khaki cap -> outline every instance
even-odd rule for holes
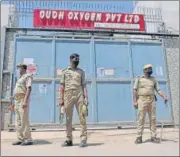
[[[144,65],[143,69],[152,68],[152,64],[147,64],[145,65]]]
[[[16,66],[18,67],[24,67],[22,68],[27,69],[27,65],[23,63],[21,63]]]

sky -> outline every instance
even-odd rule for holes
[[[21,14],[19,20],[19,27],[32,27],[33,18],[32,13],[33,9],[54,9],[61,10],[59,9],[66,10],[71,10],[88,11],[107,12],[118,12],[131,13],[132,11],[132,5],[133,7],[132,1],[100,1],[96,0],[98,1],[56,1],[53,2],[51,1],[23,1],[11,1],[17,8],[18,11],[22,13]],[[2,2],[2,4],[7,4],[9,3],[7,0],[6,2]]]

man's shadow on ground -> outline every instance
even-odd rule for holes
[[[39,139],[41,140],[36,140],[34,141],[34,145],[46,145],[51,144],[53,143],[46,140],[43,140]]]
[[[168,139],[162,139],[161,142],[159,137],[159,140],[160,142],[156,144],[159,144],[163,142],[174,142],[175,143],[180,142],[178,140]],[[150,140],[152,139],[146,139],[148,140],[144,140],[143,143],[154,143]]]
[[[51,142],[46,140],[43,140],[39,139],[41,140],[36,140],[34,141],[34,145],[47,145],[52,144],[55,142]],[[99,146],[105,144],[103,143],[88,143],[88,146],[91,146],[89,147],[94,146]],[[75,143],[75,144],[72,145],[74,146],[79,146],[79,143]]]
[[[104,143],[87,143],[87,147],[90,147],[93,146],[91,147],[96,146],[104,145]],[[80,144],[77,143],[73,144],[73,146],[80,146],[78,145]]]

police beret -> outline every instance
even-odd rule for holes
[[[18,67],[24,67],[22,68],[27,69],[27,65],[23,63],[21,63],[16,66]]]
[[[148,64],[144,65],[143,69],[152,68],[152,65],[151,64]]]

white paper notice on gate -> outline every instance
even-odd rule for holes
[[[23,63],[27,65],[32,64],[34,64],[34,58],[24,58]]]
[[[114,72],[115,74],[114,69],[105,69],[104,72],[105,75],[108,76],[114,76]]]
[[[104,68],[100,67],[98,68],[97,69],[97,77],[104,77]]]
[[[63,75],[62,74],[62,69],[57,69],[56,71],[56,75],[59,76]]]
[[[159,76],[163,76],[163,68],[161,66],[157,66],[156,69],[156,75]]]
[[[47,85],[45,84],[39,84],[39,90],[40,94],[46,94],[47,92]]]
[[[35,64],[28,64],[27,67],[27,73],[32,73],[30,74],[36,75],[37,73],[37,65]]]

